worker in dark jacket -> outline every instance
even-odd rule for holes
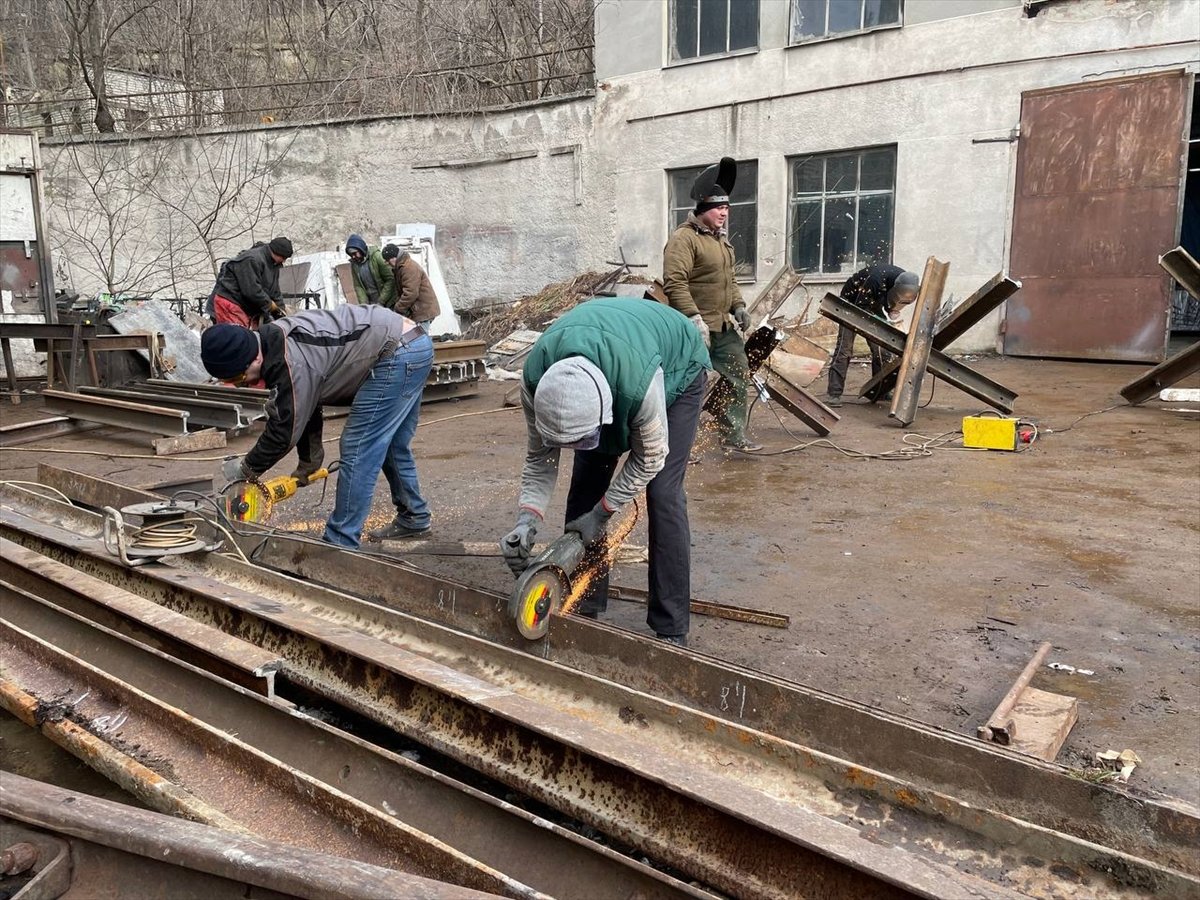
[[[209,312],[215,323],[232,323],[255,329],[264,321],[284,315],[279,284],[279,269],[293,254],[292,242],[287,237],[275,237],[268,243],[258,243],[224,263],[221,267],[210,300]]]
[[[359,234],[351,234],[346,242],[346,252],[350,259],[352,275],[358,304],[378,304],[390,309],[395,306],[396,294],[396,283],[391,267],[387,264],[379,250],[368,246]]]
[[[518,576],[527,566],[536,531],[554,491],[561,448],[574,450],[572,476],[566,503],[566,531],[577,531],[586,546],[603,539],[609,518],[646,490],[649,526],[649,606],[647,622],[659,638],[686,646],[690,608],[690,534],[683,483],[711,361],[697,329],[684,315],[661,304],[629,299],[593,299],[580,304],[554,322],[532,348],[523,368],[522,395],[528,438],[516,526],[501,542],[508,564]],[[594,618],[607,607],[608,580],[605,572],[578,606],[580,614]],[[628,453],[618,472],[619,457]]]
[[[394,310],[416,321],[428,330],[439,313],[440,306],[432,285],[425,271],[408,252],[402,250],[395,244],[389,243],[382,248],[381,255],[392,269],[397,289],[397,297]]]
[[[880,264],[867,267],[853,274],[845,283],[840,293],[841,298],[872,315],[895,324],[904,307],[915,301],[920,287],[920,276],[896,266]],[[837,407],[842,405],[842,396],[856,334],[853,330],[843,325],[839,327],[836,348],[831,360],[828,378],[827,395],[824,399],[826,405]],[[885,364],[882,350],[874,344],[869,343],[873,375],[878,374]]]
[[[421,393],[433,361],[431,338],[412,321],[379,306],[348,304],[331,309],[300,312],[257,330],[226,324],[213,326],[201,334],[201,357],[206,370],[216,378],[244,383],[261,377],[275,394],[265,430],[245,458],[227,459],[221,470],[227,481],[258,479],[295,447],[300,461],[294,473],[303,482],[324,464],[322,405],[349,405],[351,409],[340,439],[340,463],[334,508],[325,526],[324,541],[344,547],[357,547],[370,509],[379,471],[384,470],[396,509],[396,520],[380,537],[405,537],[430,531],[430,511],[421,493],[410,445],[418,422]]]

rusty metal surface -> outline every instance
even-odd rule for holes
[[[0,586],[33,592],[59,606],[128,635],[141,643],[160,649],[268,697],[274,696],[274,678],[283,662],[278,656],[120,589],[0,538]]]
[[[938,323],[933,338],[933,348],[945,350],[1022,287],[1020,282],[1006,276],[1003,271],[995,275],[954,309],[947,319]],[[882,371],[867,382],[860,391],[860,396],[868,397],[874,403],[894,388],[899,364],[899,360],[893,360],[885,365]]]
[[[80,841],[120,852],[126,858],[107,859],[102,867],[94,854],[76,854],[74,879],[81,896],[128,896],[135,889],[139,898],[191,896],[220,897],[263,897],[259,890],[247,891],[248,886],[271,892],[270,896],[375,900],[386,897],[436,898],[474,900],[497,896],[379,866],[248,835],[242,835],[97,798],[8,773],[0,782],[0,817],[51,833],[75,846]],[[201,873],[231,882],[228,886],[211,880],[188,877],[188,873]]]
[[[936,318],[950,265],[929,256],[922,278],[920,290],[897,372],[897,388],[888,414],[906,428],[914,421],[920,398],[921,386],[928,364]]]
[[[928,370],[938,377],[972,396],[1005,413],[1012,412],[1017,393],[979,373],[940,350],[931,348],[928,361]],[[906,340],[905,333],[852,305],[833,293],[827,293],[820,304],[820,312],[827,317],[854,330],[870,341],[895,354],[903,353]]]
[[[785,629],[790,626],[790,617],[785,614],[693,598],[690,602],[690,611],[695,614]],[[646,605],[649,600],[649,592],[644,589],[610,584],[610,598]]]
[[[1163,389],[1200,370],[1200,340],[1168,359],[1132,381],[1120,390],[1121,396],[1134,405],[1144,402],[1154,397]]]
[[[775,681],[749,672],[741,683],[732,667],[593,625],[582,637],[604,636],[601,656],[623,645],[640,654],[639,673],[659,673],[663,696],[691,683],[694,666],[702,664],[726,683],[714,686],[705,703],[723,709],[722,719],[560,669],[379,608],[359,606],[355,621],[345,619],[349,599],[291,582],[279,576],[253,579],[253,591],[229,588],[242,564],[208,558],[217,569],[229,569],[212,587],[224,592],[219,604],[202,589],[206,575],[155,570],[112,574],[137,579],[161,602],[186,605],[194,616],[223,616],[226,628],[277,647],[299,669],[307,685],[604,830],[623,829],[616,834],[657,856],[660,831],[652,809],[671,809],[673,829],[705,826],[691,845],[669,830],[670,845],[660,851],[691,854],[680,867],[695,872],[721,856],[708,856],[707,835],[722,835],[722,847],[740,832],[723,816],[714,824],[661,788],[687,783],[687,797],[707,796],[707,806],[789,835],[802,832],[807,845],[840,859],[839,831],[825,832],[821,816],[806,811],[844,804],[846,821],[857,822],[884,844],[907,845],[914,839],[935,858],[949,847],[975,861],[971,871],[990,871],[990,841],[1004,847],[1017,843],[1090,879],[1099,878],[1095,845],[1023,825],[989,809],[972,807],[961,800],[734,724],[734,720],[761,719],[764,702],[772,715],[787,716],[805,693],[797,685],[749,696]],[[956,753],[963,758],[955,776],[983,767],[975,782],[993,781],[1012,809],[1015,796],[980,743],[972,761],[951,736],[891,717],[859,714],[863,726],[892,724],[896,743],[882,743],[868,730],[862,737],[891,754],[937,760],[943,782]],[[1085,797],[1097,787],[1074,782],[1086,791],[1075,805],[1090,819],[1073,823],[1092,837],[1110,828],[1125,841],[1146,842],[1146,835],[1108,821],[1123,795]],[[1106,853],[1164,895],[1179,887],[1181,875],[1106,849]],[[986,889],[994,897],[1009,883],[1039,889],[1049,875],[1041,868],[1018,865]],[[1045,794],[1019,792],[1018,801],[1045,818]],[[297,629],[280,627],[286,618],[316,613],[321,620]],[[1069,779],[1051,769],[1038,773],[1061,793]],[[636,770],[658,782],[655,789],[629,777],[633,753]],[[116,567],[73,551],[75,565]],[[1195,818],[1181,813],[1175,825],[1195,836]],[[842,701],[841,720],[833,730],[845,731],[852,705]],[[1029,766],[1016,766],[1004,775],[1023,776],[1028,788]],[[549,641],[562,651],[554,630],[571,622],[556,618]],[[770,798],[784,784],[786,801],[781,809]],[[613,814],[614,786],[624,784],[619,800],[620,815]],[[1125,812],[1155,815],[1139,800]],[[904,739],[924,738],[918,751],[907,750]],[[960,893],[974,889],[970,883],[956,883],[942,880]],[[708,780],[714,758],[721,772],[716,781]],[[389,646],[366,640],[368,634],[385,637]],[[976,784],[967,786],[986,799],[988,792]],[[829,702],[823,720],[839,710]],[[636,833],[654,821],[652,835]],[[886,854],[873,867],[895,862]],[[1169,845],[1152,848],[1170,856]],[[863,790],[873,799],[863,808]],[[644,761],[670,757],[656,766]],[[58,538],[74,545],[74,535]],[[1121,885],[1108,885],[1120,897]]]
[[[1011,270],[1024,286],[1009,302],[1004,329],[1004,352],[1012,355],[1158,362],[1162,359],[1168,332],[1169,280],[1157,266],[1157,255],[1175,243],[1183,158],[1186,154],[1184,125],[1192,73],[1173,71],[1023,93],[1012,231]]]
[[[467,362],[482,359],[487,351],[487,345],[485,341],[471,340],[462,340],[460,341],[440,341],[434,343],[434,366],[459,362]]]
[[[165,498],[161,495],[120,484],[112,481],[49,465],[45,463],[38,463],[37,481],[61,492],[76,502],[96,511],[107,506],[118,508],[143,503],[161,502]]]
[[[81,419],[153,434],[170,436],[187,434],[188,415],[185,411],[150,405],[88,396],[71,392],[46,389],[42,393],[45,408],[48,412],[66,415],[74,419]]]
[[[1159,257],[1159,265],[1195,299],[1200,300],[1200,264],[1181,246],[1173,249]]]
[[[139,769],[152,771],[155,784],[175,785],[177,790],[208,807],[221,811],[223,827],[235,822],[246,832],[320,852],[327,852],[511,897],[543,896],[402,823],[249,747],[239,740],[141,692],[0,619],[0,676],[3,680],[5,707],[16,690],[36,700],[36,709],[19,716],[29,724],[29,716],[46,734],[45,724],[68,725],[120,753],[128,746]],[[122,783],[152,807],[159,798],[138,777]],[[92,752],[79,757],[95,768]],[[80,756],[77,745],[65,747]],[[194,817],[213,821],[209,815]]]
[[[768,361],[764,361],[761,369],[765,373],[764,386],[770,398],[782,406],[821,437],[827,436],[840,418],[838,414],[802,388],[793,384],[773,369]]]
[[[401,682],[384,686],[389,677],[348,658],[334,665],[319,636],[347,630],[381,636],[434,662],[443,661],[489,679],[485,691],[522,692],[522,700],[536,700],[593,725],[636,725],[634,732],[661,744],[653,753],[679,756],[680,743],[691,751],[718,736],[720,745],[701,752],[700,769],[755,749],[744,763],[719,763],[722,769],[769,784],[788,784],[805,803],[828,804],[830,786],[847,786],[836,802],[850,803],[845,816],[872,829],[899,828],[893,839],[901,845],[920,833],[935,846],[971,847],[987,856],[973,841],[1020,842],[1088,877],[1096,877],[1096,841],[1153,887],[1178,886],[1178,873],[1161,871],[1146,858],[1187,870],[1196,863],[1190,849],[1197,833],[1195,812],[1067,778],[1060,769],[1007,759],[979,743],[695,654],[672,650],[604,626],[556,617],[541,653],[586,671],[588,677],[542,666],[531,656],[503,652],[444,629],[263,572],[232,577],[243,566],[210,556],[211,573],[247,586],[244,603],[319,612],[323,623],[288,658],[323,660],[338,672],[355,673],[352,685],[325,684],[345,703],[364,702],[374,717],[392,722],[424,743],[421,720],[405,719],[387,704],[414,694]],[[325,561],[341,572],[343,588],[377,563],[346,552]],[[882,810],[883,822],[865,819],[858,798],[865,780]],[[947,844],[927,836],[931,821],[943,820],[972,833],[950,833]],[[159,586],[164,597],[226,615],[200,596],[180,600],[180,587]],[[659,696],[630,695],[613,684],[597,683],[593,676],[619,681]],[[71,550],[73,564],[113,566]],[[461,609],[450,594],[441,610],[446,617]],[[1037,882],[1046,872],[1021,871],[1011,876]],[[853,762],[828,756],[828,746],[839,746]],[[1016,814],[1038,824],[1032,831],[1008,818]],[[84,543],[74,534],[58,536],[64,546]],[[236,619],[236,628],[247,628],[245,605]],[[371,688],[370,698],[355,688],[361,678]],[[678,696],[691,708],[661,704]],[[185,575],[191,591],[200,583],[196,574]],[[1135,851],[1145,859],[1124,858],[1119,851]],[[1051,823],[1069,834],[1043,833]],[[422,659],[405,658],[423,673]],[[550,719],[567,728],[571,719]],[[752,734],[748,744],[738,734]]]
[[[249,745],[411,825],[526,884],[563,900],[638,897],[648,899],[711,896],[539,817],[530,814],[406,758],[374,746],[312,718],[261,699],[149,648],[141,647],[110,630],[32,597],[22,596],[4,602],[4,619],[76,656],[83,656],[98,668],[172,706],[186,706],[189,714],[216,728],[235,735]]]
[[[162,407],[187,412],[188,424],[194,427],[213,427],[229,430],[236,430],[247,427],[251,421],[262,416],[261,407],[257,416],[250,410],[244,411],[241,405],[233,402],[193,397],[181,394],[163,394],[130,388],[112,388],[81,386],[78,393],[88,397],[117,400]]]

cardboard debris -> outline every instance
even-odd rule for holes
[[[1134,751],[1127,749],[1121,752],[1110,750],[1096,753],[1095,760],[1099,767],[1117,772],[1116,780],[1122,783],[1126,783],[1134,770],[1142,761]]]

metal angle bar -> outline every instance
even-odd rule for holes
[[[90,397],[104,398],[128,402],[153,404],[187,413],[189,423],[193,426],[214,427],[226,430],[235,430],[245,427],[248,423],[243,420],[241,407],[235,404],[183,396],[150,394],[129,390],[83,386],[79,392]]]
[[[418,831],[254,749],[233,736],[205,724],[177,708],[161,702],[0,618],[0,675],[10,688],[0,700],[10,701],[13,687],[38,701],[37,726],[55,718],[68,719],[107,744],[118,737],[123,746],[136,747],[137,756],[170,773],[171,781],[249,832],[312,850],[343,856],[510,897],[544,897],[537,893]],[[153,803],[158,797],[137,782],[128,784],[144,802]]]
[[[943,350],[965,334],[988,314],[998,307],[1021,287],[1021,282],[1004,275],[1003,271],[994,276],[954,309],[949,317],[938,325],[933,338],[934,349]],[[900,360],[893,360],[886,365],[880,373],[869,380],[860,391],[860,395],[876,402],[894,388]]]
[[[234,535],[257,561],[317,584],[329,584],[380,606],[382,616],[393,608],[530,653],[561,666],[804,746],[816,753],[849,760],[851,766],[888,773],[910,786],[909,801],[925,792],[956,798],[939,811],[986,809],[1013,820],[1027,821],[1048,832],[1101,842],[1108,848],[1193,873],[1200,871],[1193,849],[1200,819],[1188,809],[1072,778],[1063,768],[995,750],[978,741],[727,662],[685,651],[673,652],[624,631],[571,616],[553,618],[547,639],[532,646],[519,637],[506,613],[507,597],[418,571],[400,561],[366,556],[315,543],[267,535],[252,529],[244,536]],[[95,502],[117,486],[90,477],[45,467],[62,475],[53,484],[69,494],[77,490]],[[55,521],[63,506],[21,493],[19,504]],[[30,533],[57,533],[14,510],[0,516]],[[96,528],[74,510],[64,526],[81,535]],[[387,618],[369,627],[398,630]],[[668,656],[670,677],[663,677],[663,656]]]
[[[1017,394],[949,356],[942,351],[931,348],[927,369],[960,390],[1005,413],[1012,411]],[[836,295],[829,292],[821,302],[820,310],[823,315],[854,330],[870,341],[895,354],[903,354],[906,337],[903,332],[848,303]]]
[[[1181,245],[1159,257],[1159,265],[1173,278],[1196,300],[1200,300],[1200,265]]]
[[[1130,382],[1120,390],[1120,395],[1132,405],[1137,405],[1157,395],[1161,390],[1177,383],[1200,369],[1200,340]]]
[[[763,384],[770,398],[781,405],[821,437],[827,436],[840,418],[838,414],[806,391],[790,382],[771,367],[769,361],[765,361],[760,368],[767,374]]]
[[[255,748],[442,841],[521,882],[563,900],[704,898],[712,896],[524,810],[310,717],[265,700],[155,650],[136,644],[116,632],[27,595],[4,605],[4,615],[12,624],[45,640],[53,636],[54,645],[167,704],[183,709],[207,724],[233,735]]]
[[[163,436],[183,435],[187,433],[188,412],[161,407],[47,389],[42,392],[45,408],[48,412],[64,414],[70,417]]]
[[[906,428],[915,418],[920,398],[921,384],[928,366],[936,318],[950,265],[929,256],[923,275],[920,290],[897,375],[898,387],[893,397],[889,415]]]
[[[420,897],[429,900],[478,900],[494,896],[387,868],[220,829],[72,791],[7,772],[0,782],[0,815],[37,829],[120,851],[131,856],[127,876],[154,864],[176,866],[267,891],[271,897],[338,897],[347,900],[376,900],[383,897]],[[76,874],[75,888],[82,894],[98,890],[95,882],[88,886],[86,867]],[[75,866],[91,858],[91,854],[75,854]],[[195,879],[190,877],[178,887],[195,888]],[[166,874],[166,893],[176,895]],[[258,896],[260,891],[252,891],[245,896]],[[105,870],[104,876],[121,875]]]

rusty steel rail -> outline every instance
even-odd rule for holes
[[[98,552],[77,526],[69,533],[5,509],[6,532],[20,524],[21,539],[96,575],[280,652],[290,661],[287,677],[556,807],[714,886],[742,896],[807,896],[817,877],[841,890],[883,896],[896,886],[926,896],[1045,892],[1065,865],[1086,881],[1099,879],[1108,895],[1121,897],[1124,887],[1104,874],[1118,867],[1166,897],[1196,887],[1189,853],[1180,851],[1184,872],[1001,814],[737,724],[776,704],[769,694],[749,696],[771,680],[729,678],[716,700],[725,710],[723,718],[638,692],[397,613],[219,557],[129,572]],[[705,658],[622,635],[669,695],[674,674]],[[1028,854],[990,878],[956,872],[945,864],[949,858],[975,872],[992,872],[1014,843]],[[592,636],[609,638],[609,655],[615,630],[591,625]],[[867,848],[858,829],[866,829],[880,845]],[[984,747],[974,742],[977,763],[989,761]],[[1179,826],[1194,830],[1196,819],[1181,814]],[[1121,801],[1117,792],[1091,802]],[[450,593],[442,599],[452,609],[458,598]],[[1036,807],[1045,797],[1025,798]]]
[[[316,542],[280,537],[251,529],[238,537],[245,552],[261,563],[315,583],[333,586],[389,609],[397,609],[585,673],[795,743],[815,753],[847,761],[851,783],[861,770],[883,772],[910,785],[904,801],[935,797],[925,808],[935,812],[947,796],[950,810],[982,809],[1105,848],[1197,876],[1200,870],[1194,847],[1200,828],[1200,810],[1165,797],[1135,796],[1112,785],[1095,785],[1071,776],[1067,769],[988,747],[977,740],[694,652],[675,651],[614,628],[571,616],[553,618],[547,639],[532,645],[518,636],[506,612],[507,597],[422,572],[401,561],[342,550]],[[120,495],[116,485],[76,473],[42,466],[39,479],[91,504],[104,504]],[[16,494],[52,519],[62,506],[20,493]]]
[[[377,900],[384,897],[419,897],[425,900],[481,900],[496,896],[390,869],[228,831],[60,788],[7,772],[0,781],[0,837],[25,839],[46,852],[46,859],[39,860],[36,880],[16,896],[128,896],[135,885],[153,886],[152,896],[260,897],[259,888],[272,898],[340,898],[344,900]]]
[[[62,414],[74,419],[81,419],[153,434],[170,436],[187,434],[188,415],[186,411],[126,401],[87,396],[77,393],[46,389],[42,393],[45,409],[49,412]]]
[[[404,757],[375,746],[295,710],[271,702],[59,607],[31,592],[7,590],[0,581],[3,619],[75,656],[84,656],[98,669],[231,735],[269,756],[382,811],[529,886],[563,900],[621,900],[631,897],[659,900],[712,896],[614,851]]]
[[[0,705],[56,742],[62,741],[57,730],[67,723],[100,745],[80,755],[77,743],[59,744],[92,764],[93,755],[108,758],[106,774],[151,806],[161,800],[160,784],[173,785],[173,794],[194,799],[196,805],[186,808],[191,817],[320,852],[326,852],[510,897],[540,897],[544,896],[411,827],[246,745],[235,737],[203,723],[179,709],[159,701],[0,618]],[[221,811],[217,817],[199,812],[204,807]],[[124,769],[124,776],[113,777],[112,769]],[[179,812],[172,803],[161,811]]]

